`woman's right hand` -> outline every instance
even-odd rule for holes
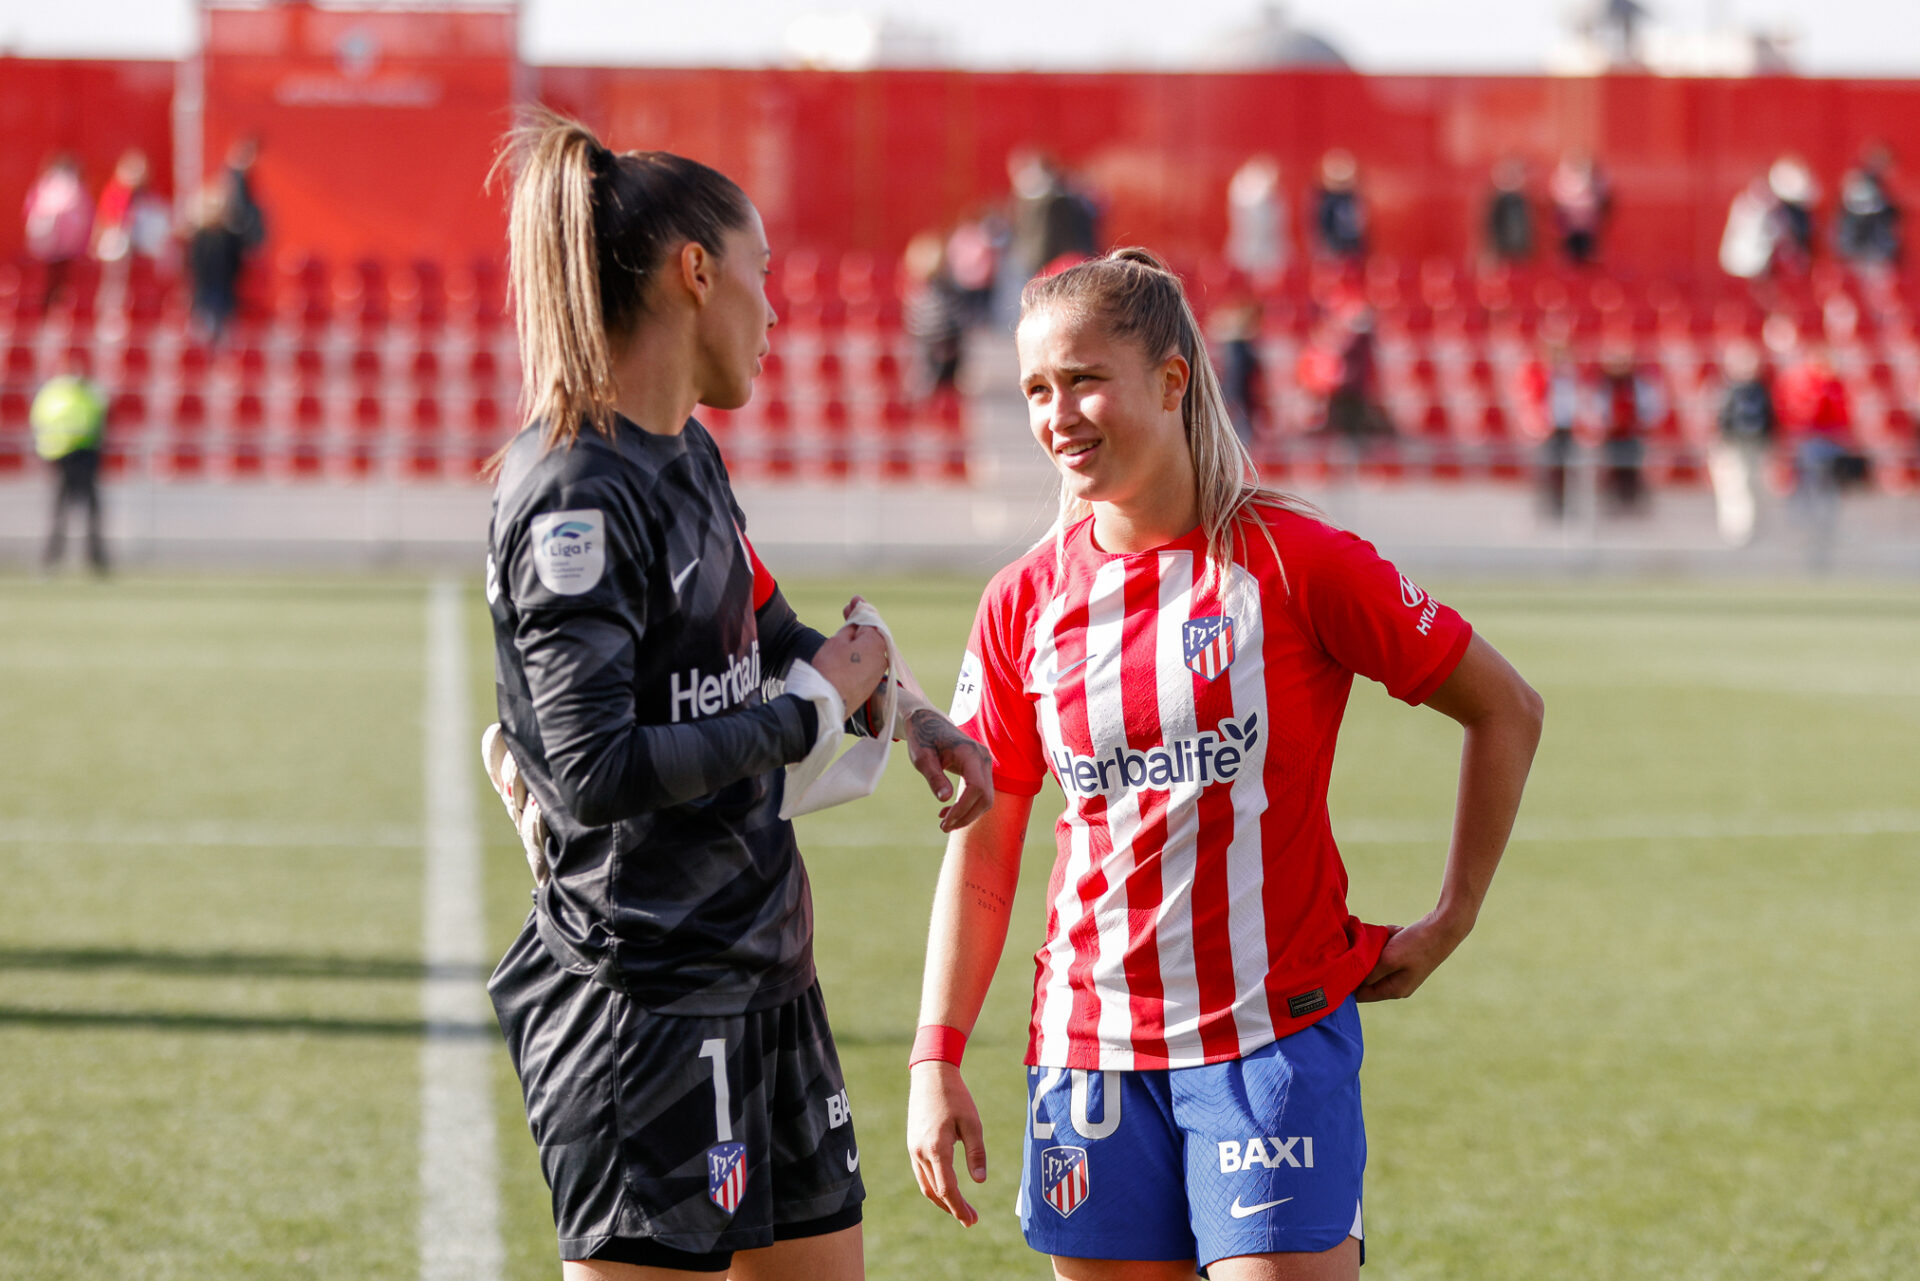
[[[983,1132],[977,1108],[956,1064],[927,1059],[911,1068],[907,1132],[914,1173],[922,1194],[965,1226],[974,1226],[980,1216],[962,1195],[953,1164],[953,1147],[958,1142],[965,1151],[969,1175],[975,1183],[984,1183],[987,1171]]]
[[[886,671],[888,661],[886,640],[878,628],[849,624],[826,640],[811,661],[811,665],[838,690],[849,712],[860,707],[872,694]]]

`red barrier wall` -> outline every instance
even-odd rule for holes
[[[94,61],[0,58],[0,261],[20,252],[24,233],[21,214],[26,193],[46,161],[58,151],[71,150],[81,158],[85,181],[95,193],[103,186],[121,152],[134,145],[146,151],[156,189],[171,194],[173,161],[171,110],[178,64],[159,61]]]
[[[1149,244],[1188,260],[1217,250],[1225,235],[1224,186],[1235,168],[1256,151],[1275,155],[1294,199],[1294,233],[1317,158],[1330,146],[1347,146],[1360,159],[1379,251],[1401,257],[1462,254],[1475,248],[1489,169],[1510,151],[1535,162],[1537,189],[1563,149],[1586,148],[1601,156],[1614,182],[1617,209],[1608,257],[1644,272],[1713,268],[1726,208],[1734,192],[1783,150],[1803,153],[1829,192],[1866,139],[1885,139],[1901,154],[1920,161],[1920,83],[1786,79],[1682,80],[1630,75],[1599,78],[1366,76],[1343,72],[1224,74],[1055,74],[887,71],[874,73],[548,68],[538,73],[541,96],[606,131],[615,145],[683,149],[727,171],[747,186],[783,243],[895,252],[912,234],[1005,193],[1005,157],[1017,144],[1041,144],[1088,178],[1108,199],[1107,239]]]

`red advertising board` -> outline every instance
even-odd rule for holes
[[[515,81],[515,22],[509,6],[488,10],[357,10],[289,3],[257,8],[213,8],[207,11],[204,50],[204,158],[211,169],[237,139],[254,136],[260,143],[256,183],[276,248],[345,259],[363,255],[460,257],[502,248],[503,201],[482,189],[499,137],[508,125]]]

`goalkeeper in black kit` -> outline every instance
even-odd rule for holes
[[[542,113],[512,135],[511,269],[532,423],[500,454],[485,584],[495,637],[500,726],[488,739],[490,768],[529,840],[537,906],[489,983],[552,1194],[560,1254],[570,1281],[720,1273],[757,1278],[862,1277],[860,1150],[812,959],[808,878],[782,805],[786,768],[827,750],[846,720],[900,737],[942,801],[941,827],[962,827],[993,803],[986,752],[899,682],[891,697],[881,684],[890,646],[879,627],[847,625],[829,639],[800,623],[751,547],[718,450],[692,411],[746,404],[776,318],[763,293],[770,253],[759,215],[737,186],[708,167],[662,152],[611,153],[580,125]],[[872,722],[898,696],[893,725]]]

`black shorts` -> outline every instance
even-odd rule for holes
[[[657,1263],[692,1270],[724,1271],[732,1251],[767,1247],[779,1239],[821,1234],[857,1224],[864,1192],[847,1095],[817,982],[788,1003],[766,1010],[711,1018],[657,1015],[593,978],[564,968],[548,953],[531,916],[487,985],[526,1101],[529,1123],[550,1188],[561,1259]]]

